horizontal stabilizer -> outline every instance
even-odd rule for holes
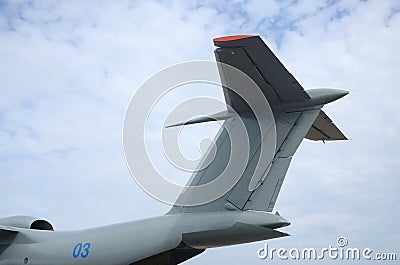
[[[229,118],[231,118],[235,116],[235,113],[233,112],[226,111],[222,111],[211,115],[198,117],[182,122],[171,124],[165,127],[168,128],[187,125],[201,123],[213,121],[225,120]]]
[[[183,234],[183,242],[190,247],[200,249],[226,246],[245,243],[282,237],[289,235],[272,229],[238,222],[231,227],[227,229],[198,232]]]
[[[338,140],[347,140],[347,139],[342,132],[338,129],[330,118],[321,110],[319,114],[310,129],[305,137],[307,139],[316,141],[321,140],[325,141]]]

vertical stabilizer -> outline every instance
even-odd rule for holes
[[[224,123],[215,139],[217,150],[213,161],[206,167],[193,175],[188,184],[192,186],[200,185],[213,181],[222,173],[229,162],[232,150],[231,146],[239,143],[231,142],[228,132],[239,130],[239,123],[244,124],[247,135],[243,134],[241,139],[249,138],[249,157],[246,166],[237,183],[230,190],[214,201],[202,205],[186,207],[175,205],[169,213],[211,211],[255,210],[272,212],[292,158],[304,138],[315,140],[342,140],[347,139],[321,109],[323,105],[345,96],[348,92],[335,89],[318,89],[305,91],[300,84],[288,71],[262,40],[259,36],[240,35],[214,39],[214,44],[219,47],[215,51],[215,55],[218,62],[232,66],[243,72],[255,82],[270,106],[275,124],[276,136],[274,140],[275,151],[271,161],[261,161],[260,146],[266,138],[261,129],[262,123],[267,121],[259,121],[253,111],[242,97],[228,88],[230,84],[240,84],[236,75],[231,75],[222,67],[218,67],[223,86],[224,95],[228,109],[233,109],[239,117],[226,117]],[[239,89],[250,93],[254,93],[244,86]],[[199,119],[189,122],[194,123],[208,121]],[[261,164],[264,170],[258,170]],[[207,153],[204,160],[209,161],[207,157]],[[190,201],[190,195],[185,195]]]

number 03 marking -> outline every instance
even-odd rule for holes
[[[73,258],[78,258],[80,256],[82,258],[86,258],[89,254],[89,252],[91,244],[89,243],[84,243],[86,244],[81,243],[77,243],[74,247],[72,254]]]

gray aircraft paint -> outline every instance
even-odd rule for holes
[[[347,91],[332,89],[318,89],[305,91],[297,81],[286,69],[258,36],[237,36],[233,37],[215,39],[217,61],[233,66],[249,75],[261,89],[273,111],[276,127],[276,150],[273,160],[264,162],[269,163],[268,170],[256,176],[257,183],[251,183],[258,155],[258,147],[264,136],[259,134],[257,122],[252,114],[248,112],[246,104],[232,92],[224,89],[226,103],[240,115],[250,135],[249,139],[254,160],[250,160],[245,171],[235,186],[219,198],[204,205],[186,206],[174,205],[167,215],[158,217],[100,227],[73,231],[53,231],[51,223],[34,217],[18,216],[0,219],[0,265],[17,265],[21,264],[48,265],[86,264],[90,265],[169,264],[178,264],[201,253],[204,249],[244,243],[286,236],[288,235],[275,229],[286,226],[290,223],[279,215],[271,213],[277,198],[292,157],[303,139],[318,140],[346,140],[344,136],[321,109],[322,106],[346,95]],[[228,143],[222,140],[226,136],[223,127],[216,136],[217,150],[214,160],[202,171],[194,173],[188,185],[197,184],[213,180],[226,162],[223,157],[230,151]],[[217,113],[214,118],[228,122],[235,122],[225,113]],[[209,121],[204,119],[195,119],[189,123],[196,123]],[[232,80],[220,72],[222,79]]]

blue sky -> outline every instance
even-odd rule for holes
[[[148,196],[133,181],[125,164],[122,145],[122,129],[125,110],[133,93],[152,74],[170,65],[190,60],[213,60],[212,38],[225,35],[242,34],[259,34],[305,88],[331,87],[351,90],[350,96],[323,108],[351,140],[324,144],[305,141],[296,153],[284,183],[275,208],[293,224],[285,229],[292,237],[270,241],[271,247],[326,247],[342,235],[348,238],[350,247],[370,247],[379,251],[398,251],[400,239],[398,223],[400,215],[399,146],[396,132],[400,129],[400,118],[396,112],[400,91],[400,57],[397,53],[400,42],[400,5],[398,1],[236,1],[20,1],[0,1],[0,76],[1,80],[0,113],[0,128],[1,216],[24,214],[44,217],[50,220],[58,230],[82,228],[160,215],[170,208]],[[207,251],[186,264],[263,264],[257,257],[256,252],[263,242]],[[220,96],[219,92],[205,92],[215,97]],[[325,261],[336,265],[341,261]]]

